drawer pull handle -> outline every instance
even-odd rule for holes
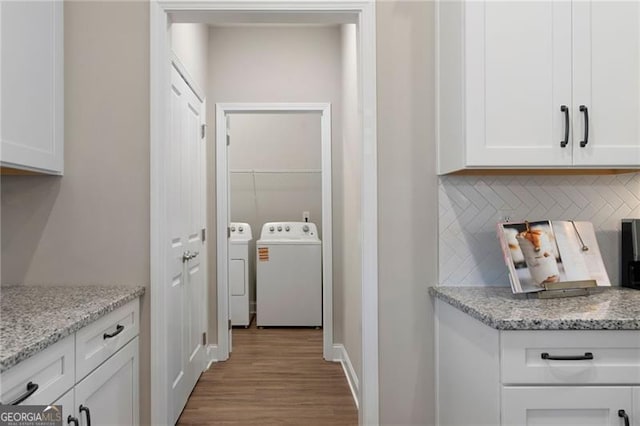
[[[0,405],[17,405],[21,403],[31,396],[32,395],[38,390],[39,386],[38,384],[31,382],[29,382],[26,386],[26,392],[21,395],[14,400],[6,404],[4,404],[0,403]]]
[[[80,404],[79,409],[80,413],[85,413],[87,421],[87,426],[91,426],[91,420],[90,411],[88,407],[81,405]]]
[[[630,423],[629,418],[625,411],[626,410],[618,410],[618,415],[619,417],[624,419],[624,425],[626,426],[630,426]]]
[[[103,337],[105,340],[111,338],[115,337],[123,331],[125,327],[122,325],[118,324],[116,328],[116,331],[112,333],[104,333]]]
[[[78,418],[74,417],[70,415],[69,415],[67,419],[67,424],[71,424],[72,422],[75,426],[79,426],[79,423]]]
[[[541,358],[545,360],[571,361],[590,360],[594,359],[593,353],[589,352],[585,352],[584,355],[557,356],[550,355],[550,354],[545,352],[541,354]]]

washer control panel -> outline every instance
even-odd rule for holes
[[[261,239],[301,239],[318,240],[317,226],[313,223],[307,222],[268,222],[263,225],[261,235]]]

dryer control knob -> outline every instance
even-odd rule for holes
[[[272,226],[270,226],[269,229],[270,232],[273,232],[274,231],[274,227]]]
[[[282,227],[281,226],[277,226],[279,227],[277,228],[280,233],[282,231]]]
[[[307,225],[303,225],[303,228],[302,228],[304,232],[308,232],[309,230],[309,226]]]
[[[235,226],[232,226],[231,228],[231,232],[235,232],[236,230]]]
[[[290,230],[290,226],[286,226],[285,229],[285,231],[289,232]]]
[[[239,232],[243,232],[244,230],[244,229],[241,225],[238,229]]]

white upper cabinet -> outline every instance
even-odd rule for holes
[[[439,167],[440,174],[464,169],[509,168],[640,167],[640,5],[636,2],[538,1],[443,1],[438,2],[438,76],[437,87]],[[584,140],[587,113],[589,115],[588,140],[584,147],[579,143]]]
[[[63,74],[63,2],[59,0],[50,1],[0,1],[1,98],[0,133],[1,144],[0,161],[2,166],[53,174],[63,174],[64,111]]]
[[[573,142],[574,162],[575,166],[640,166],[640,1],[607,1],[573,2],[573,56],[574,60],[573,81],[573,121],[574,135]],[[589,119],[588,138],[585,133],[586,113]]]
[[[558,149],[565,124],[560,105],[571,105],[571,4],[566,2],[469,2],[466,6],[466,24],[465,43],[467,47],[466,78],[468,166],[514,166],[571,165],[571,149]]]

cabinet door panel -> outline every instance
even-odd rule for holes
[[[82,405],[90,409],[91,422],[92,426],[107,425],[118,425],[122,426],[137,425],[139,420],[138,377],[138,338],[136,337],[99,367],[80,382],[76,387],[76,408]],[[80,413],[81,425],[87,426],[86,415]]]
[[[1,101],[1,165],[56,174],[61,174],[63,167],[63,114],[64,110],[63,91],[63,1],[18,1],[0,2],[1,26],[1,60],[2,64],[1,83],[2,90]]]
[[[573,3],[574,23],[574,107],[573,111],[574,125],[574,164],[578,166],[640,166],[640,1],[582,1]],[[580,147],[580,141],[584,140],[585,122],[583,114],[579,109],[581,105],[586,105],[589,115],[589,137],[586,147]]]
[[[632,391],[630,387],[503,387],[502,398],[502,424],[512,426],[518,425],[537,426],[609,426],[618,426],[623,424],[618,415],[618,410],[623,410],[630,415],[632,414]]]
[[[632,391],[633,403],[633,410],[631,419],[636,423],[631,423],[633,424],[637,424],[640,418],[640,387],[634,387]]]
[[[562,166],[571,164],[571,147],[561,148],[560,143],[565,133],[565,119],[560,105],[571,106],[571,2],[542,1],[467,2],[466,7],[466,113],[467,165],[472,166]]]
[[[50,405],[58,405],[62,406],[62,413],[61,413],[63,425],[74,424],[68,421],[70,417],[77,417],[77,413],[75,409],[74,389],[70,389],[69,391],[62,396],[56,401]]]

